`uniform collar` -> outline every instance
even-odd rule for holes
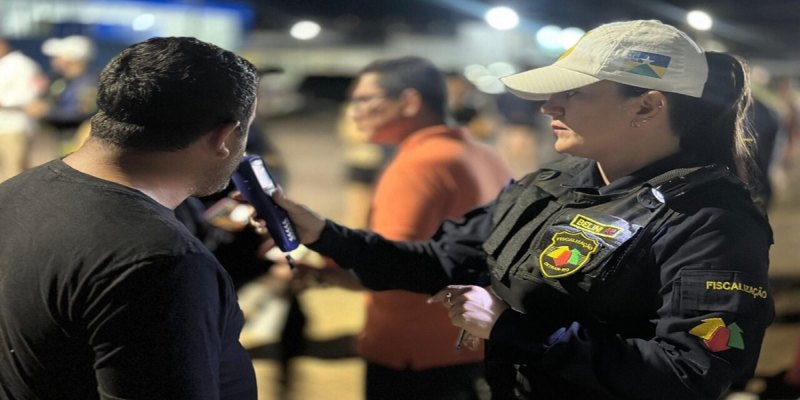
[[[576,189],[581,189],[598,194],[609,194],[627,191],[640,186],[647,181],[668,171],[680,168],[684,168],[701,166],[704,164],[689,156],[683,153],[677,153],[652,163],[626,176],[620,178],[607,185],[604,183],[596,162],[591,163],[568,182],[566,185]]]

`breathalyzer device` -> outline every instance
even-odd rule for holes
[[[271,175],[267,166],[259,155],[245,155],[240,162],[237,169],[232,176],[233,182],[244,198],[248,202],[254,207],[258,218],[262,219],[266,222],[268,231],[275,241],[277,246],[284,252],[289,252],[297,248],[300,242],[293,224],[285,211],[275,203],[271,196],[277,189],[277,184]]]

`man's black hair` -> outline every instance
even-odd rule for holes
[[[167,37],[150,39],[127,48],[111,60],[100,74],[97,100],[98,112],[91,120],[92,136],[126,149],[169,151],[183,149],[210,130],[232,121],[238,121],[243,125],[247,123],[255,103],[258,80],[257,70],[251,63],[234,53],[190,37]]]

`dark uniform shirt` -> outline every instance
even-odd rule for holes
[[[719,168],[703,168],[681,156],[674,155],[605,186],[593,162],[570,159],[533,174],[508,188],[494,203],[468,213],[463,220],[445,222],[432,241],[421,243],[390,242],[373,233],[347,229],[330,222],[312,248],[333,258],[342,267],[353,268],[367,287],[378,290],[394,288],[433,293],[452,283],[474,283],[488,270],[494,291],[512,307],[498,318],[487,344],[488,373],[495,399],[531,398],[716,399],[733,383],[753,374],[765,328],[773,318],[773,305],[767,289],[768,252],[772,231],[743,188]]]

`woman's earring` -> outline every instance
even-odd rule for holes
[[[641,123],[637,120],[635,119],[630,121],[630,127],[633,128],[637,128],[641,126]]]

